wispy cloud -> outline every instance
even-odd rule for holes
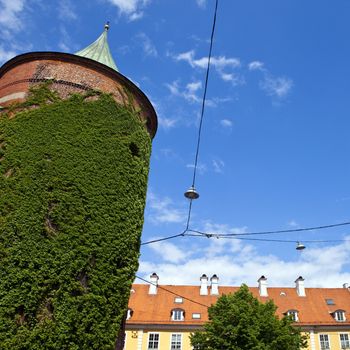
[[[208,57],[204,57],[197,59],[195,59],[195,53],[194,49],[189,51],[185,52],[174,56],[174,59],[178,61],[185,61],[191,65],[193,67],[198,67],[204,69],[207,67],[208,61]],[[226,56],[221,56],[217,57],[213,56],[211,59],[211,63],[215,68],[222,69],[228,67],[230,67],[235,68],[240,66],[241,64],[239,59],[237,58],[226,58]]]
[[[14,30],[18,29],[21,25],[21,23],[19,20],[19,15],[24,9],[26,1],[24,0],[10,0],[12,1],[4,0],[0,0],[0,25],[6,26],[9,27]]]
[[[150,56],[157,57],[158,55],[157,49],[156,48],[149,37],[144,33],[139,33],[136,37],[140,42],[142,47],[145,54],[145,55]]]
[[[173,263],[179,263],[185,260],[189,255],[187,252],[176,245],[172,243],[166,242],[158,242],[150,245],[150,249],[164,261],[170,262]],[[154,237],[151,239],[155,239],[160,237]]]
[[[300,226],[295,220],[291,220],[287,223],[288,225],[289,226],[293,228],[299,227]]]
[[[150,3],[150,0],[105,0],[107,1],[111,4],[117,7],[121,15],[126,15],[129,20],[130,21],[134,21],[139,19],[143,17],[144,13],[143,11],[147,4]]]
[[[60,34],[60,40],[58,44],[59,48],[64,52],[68,52],[72,51],[72,46],[73,46],[71,38],[69,34],[64,25],[61,25],[59,30]]]
[[[225,164],[223,160],[216,158],[218,159],[212,159],[212,163],[213,169],[215,173],[223,173],[223,171]]]
[[[172,95],[182,97],[189,102],[200,102],[201,98],[197,95],[198,90],[200,90],[203,84],[199,81],[194,81],[185,85],[184,87],[180,85],[179,81],[177,80],[170,83],[165,84],[165,85],[169,90]]]
[[[211,59],[211,64],[216,70],[220,77],[225,81],[231,82],[232,84],[236,85],[244,83],[244,79],[236,72],[232,72],[232,70],[241,67],[241,63],[239,59],[234,57],[218,56],[213,56]],[[188,63],[191,67],[195,68],[206,69],[208,64],[208,57],[195,58],[195,50],[191,50],[176,55],[172,55],[173,59],[177,61],[184,61]],[[231,71],[226,71],[229,69]]]
[[[179,80],[176,80],[170,83],[166,83],[165,85],[170,91],[171,95],[183,98],[190,103],[202,103],[202,95],[200,95],[202,88],[202,81],[193,81],[184,85],[181,85]],[[219,104],[228,102],[233,99],[230,97],[214,97],[206,99],[206,106],[211,107],[217,107]]]
[[[179,119],[174,117],[166,116],[162,104],[152,99],[151,102],[156,111],[158,119],[158,123],[159,127],[165,129],[163,130],[168,130],[173,128],[174,127],[178,125]]]
[[[207,172],[208,168],[207,170],[207,165],[203,163],[198,163],[197,166],[198,173],[202,175]],[[192,169],[194,168],[194,164],[188,164],[187,163],[186,168]]]
[[[207,3],[207,0],[196,0],[197,5],[201,8],[205,8]]]
[[[0,0],[0,34],[3,38],[1,39],[13,37],[11,33],[16,32],[23,29],[25,21],[21,18],[26,4],[26,0],[10,0],[12,1],[4,0]]]
[[[220,121],[220,125],[225,128],[230,128],[228,129],[232,128],[233,124],[233,122],[229,119],[221,119]]]
[[[173,202],[169,197],[161,197],[157,195],[153,192],[149,191],[147,195],[147,219],[154,224],[179,223],[183,223],[186,219],[186,212],[183,210],[176,207]]]
[[[17,55],[18,54],[14,51],[10,50],[6,50],[2,47],[4,46],[0,46],[0,64],[7,61]]]
[[[260,82],[260,88],[266,92],[269,96],[280,98],[280,99],[286,97],[290,92],[293,86],[293,82],[292,79],[285,77],[274,77],[268,74],[263,78],[265,79]]]
[[[172,128],[176,126],[178,123],[178,119],[170,118],[159,116],[158,117],[158,125],[162,128],[167,130]]]
[[[77,19],[77,14],[76,14],[74,6],[71,0],[60,0],[58,6],[58,10],[59,18],[64,21],[72,21]]]
[[[280,100],[286,97],[290,93],[292,88],[294,84],[292,79],[282,76],[274,76],[265,66],[263,62],[259,61],[253,61],[248,64],[249,71],[259,71],[263,74],[263,78],[259,84],[260,88],[269,96],[276,98]]]
[[[253,61],[248,64],[248,68],[250,71],[259,70],[263,70],[264,68],[264,63],[260,61]]]

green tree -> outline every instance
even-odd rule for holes
[[[217,302],[208,309],[209,320],[204,326],[204,330],[196,332],[191,335],[191,342],[195,349],[206,350],[297,350],[306,347],[306,336],[301,334],[300,329],[293,326],[291,317],[278,318],[275,312],[277,308],[272,300],[263,304],[253,296],[246,285],[242,285],[240,289],[235,293],[222,296],[218,298]]]

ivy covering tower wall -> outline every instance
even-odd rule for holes
[[[11,108],[0,116],[0,348],[15,350],[69,349],[74,350],[89,349],[114,350],[117,335],[126,312],[130,288],[137,269],[151,146],[151,139],[136,111],[131,107],[118,105],[110,96],[98,93],[89,93],[84,96],[74,95],[67,100],[61,100],[46,85],[33,90],[25,103]]]

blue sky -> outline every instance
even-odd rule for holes
[[[237,233],[316,226],[349,221],[350,193],[349,183],[350,125],[350,73],[349,64],[350,2],[345,0],[333,2],[310,0],[252,0],[244,1],[220,0],[204,119],[196,187],[201,196],[193,205],[191,228],[214,233]],[[159,128],[153,144],[143,241],[180,233],[185,228],[188,203],[182,193],[191,185],[197,132],[214,5],[214,0],[92,0],[88,1],[0,0],[0,64],[23,51],[60,51],[73,53],[88,45],[101,34],[105,21],[110,20],[109,42],[112,54],[122,74],[130,78],[145,92],[156,108],[159,120]],[[155,271],[160,277],[160,283],[197,284],[201,274],[218,274],[221,284],[254,284],[261,275],[267,276],[269,285],[291,286],[299,275],[304,276],[306,286],[324,286],[339,287],[350,280],[350,242],[311,244],[302,252],[296,251],[293,243],[259,242],[188,237],[171,240],[142,247],[138,274],[145,278]],[[298,240],[350,239],[349,226],[334,229],[266,236],[272,239]]]

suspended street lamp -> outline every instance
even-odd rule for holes
[[[300,250],[300,251],[305,249],[306,248],[305,245],[299,242],[297,242],[296,250]]]
[[[191,186],[184,194],[184,196],[190,200],[197,199],[199,198],[199,195],[194,187],[195,186]]]

